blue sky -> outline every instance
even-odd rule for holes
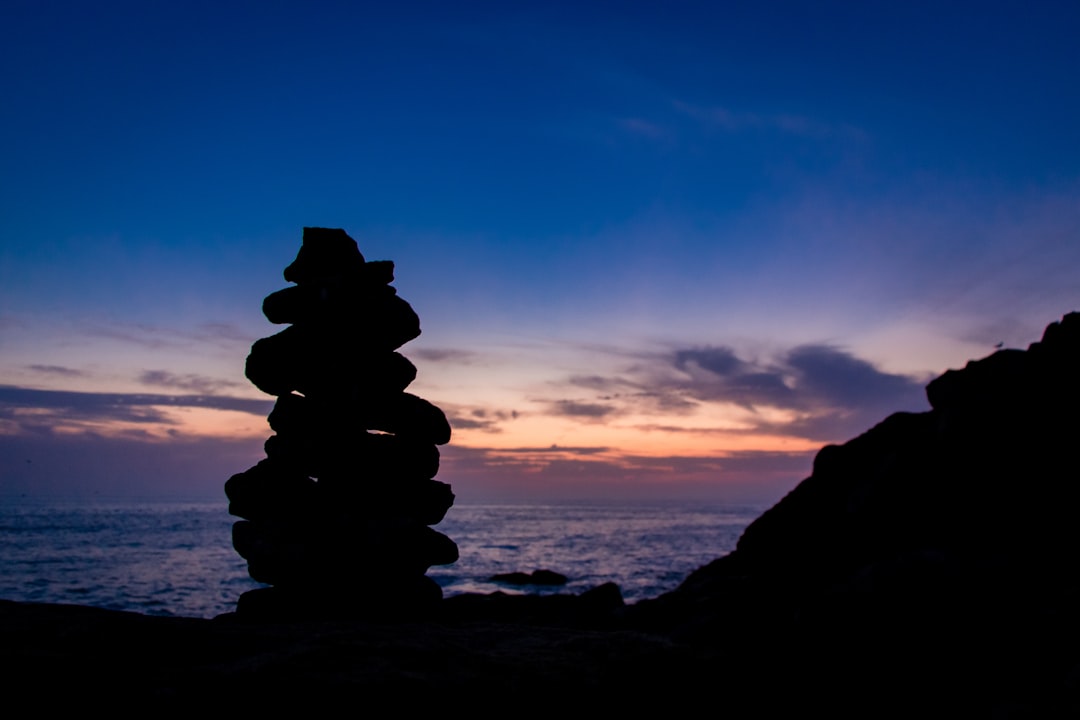
[[[0,449],[0,493],[214,494],[228,476],[258,461],[269,428],[241,369],[251,341],[278,331],[259,314],[262,296],[285,285],[280,271],[296,255],[303,225],[344,227],[369,259],[394,259],[399,293],[419,312],[425,334],[402,350],[421,370],[413,390],[448,410],[456,430],[440,474],[465,500],[624,497],[776,498],[807,472],[814,447],[850,437],[894,410],[925,410],[925,380],[1004,344],[1023,348],[1051,321],[1076,308],[1080,277],[1079,9],[1072,3],[630,3],[11,3],[0,14]]]

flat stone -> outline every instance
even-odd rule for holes
[[[295,260],[284,271],[284,280],[300,284],[323,281],[358,271],[365,261],[355,241],[342,229],[305,227],[303,231],[303,239],[301,248]]]

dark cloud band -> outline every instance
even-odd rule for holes
[[[53,411],[67,416],[87,419],[156,422],[164,421],[160,413],[148,412],[150,407],[195,407],[242,412],[265,417],[273,407],[273,401],[210,395],[175,395],[153,394],[97,393],[32,389],[14,386],[0,386],[0,416],[12,417],[17,409],[37,409]]]

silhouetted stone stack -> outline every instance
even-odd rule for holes
[[[395,350],[420,334],[418,317],[392,286],[393,262],[365,262],[354,240],[341,229],[305,228],[302,247],[283,277],[296,285],[268,295],[262,307],[270,322],[292,324],[281,333],[256,341],[247,360],[246,375],[260,390],[279,397],[268,420],[275,434],[265,444],[267,459],[226,482],[230,513],[243,518],[233,529],[234,548],[247,560],[253,579],[275,586],[245,593],[237,606],[240,613],[273,616],[335,616],[370,613],[417,613],[441,599],[441,588],[424,574],[430,566],[454,563],[459,555],[455,542],[428,526],[440,523],[455,498],[449,485],[434,480],[439,464],[438,445],[449,442],[451,430],[444,413],[434,405],[405,391],[416,375],[416,367]]]

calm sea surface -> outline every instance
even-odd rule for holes
[[[237,519],[227,514],[225,502],[60,504],[4,499],[0,505],[0,599],[88,605],[160,615],[210,617],[233,610],[238,595],[259,585],[248,578],[245,561],[231,548],[231,524]],[[461,505],[453,507],[437,529],[456,540],[461,554],[456,565],[432,568],[428,574],[439,582],[446,595],[468,592],[522,591],[489,582],[493,574],[549,568],[570,577],[568,585],[552,590],[529,588],[530,592],[579,592],[610,580],[618,584],[629,603],[674,589],[690,571],[733,549],[740,532],[765,508],[749,506],[686,506],[562,506]]]

